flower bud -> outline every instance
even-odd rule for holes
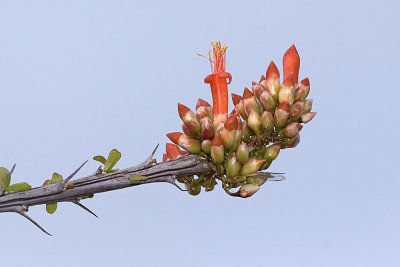
[[[241,167],[240,164],[237,159],[236,156],[233,155],[228,161],[226,165],[226,175],[228,178],[232,178],[238,176]]]
[[[299,134],[300,130],[304,127],[302,125],[296,122],[292,123],[291,123],[286,126],[283,131],[283,134],[285,137],[292,138]]]
[[[276,103],[274,99],[271,94],[267,91],[263,91],[258,99],[262,107],[265,111],[271,111],[275,109]]]
[[[291,148],[295,147],[299,144],[300,140],[300,136],[299,134],[297,135],[296,136],[291,138],[286,138],[288,139],[284,140],[284,146],[285,144],[284,148]]]
[[[238,128],[238,124],[237,115],[235,112],[234,114],[230,115],[226,121],[225,122],[220,134],[225,149],[232,150],[233,147],[236,139],[236,132]]]
[[[236,131],[234,145],[232,149],[234,150],[238,147],[242,140],[243,132],[243,123],[238,115],[237,118],[238,126]]]
[[[200,123],[197,117],[194,112],[184,105],[178,103],[178,109],[179,115],[181,118],[184,124],[189,128],[190,132],[195,132],[193,133],[199,134],[200,132]]]
[[[304,102],[300,101],[298,101],[293,104],[290,109],[289,117],[292,121],[296,121],[300,118],[303,113],[304,107]]]
[[[242,169],[242,175],[247,175],[252,174],[258,171],[261,166],[265,163],[265,160],[262,159],[250,158],[244,165]]]
[[[168,159],[173,159],[178,158],[186,154],[187,154],[187,152],[179,149],[179,147],[177,145],[169,143],[166,143],[166,154]]]
[[[277,158],[279,154],[281,147],[280,145],[272,145],[268,147],[267,147],[263,157],[267,162],[271,162]]]
[[[249,149],[247,144],[245,143],[241,143],[238,147],[236,153],[237,158],[238,160],[241,164],[245,164],[248,161],[249,157]]]
[[[186,187],[189,194],[195,196],[200,194],[201,190],[201,185],[197,183],[189,183],[185,185],[187,186]]]
[[[267,90],[261,85],[257,83],[255,83],[252,85],[252,89],[253,93],[257,100],[259,100],[261,93],[262,93]]]
[[[247,122],[249,127],[257,136],[261,135],[262,131],[262,121],[260,115],[254,110],[252,110],[248,118]]]
[[[280,90],[279,95],[279,103],[286,102],[288,102],[291,106],[294,102],[295,90],[295,88],[292,77],[288,77],[284,82],[283,85]]]
[[[255,184],[246,184],[242,186],[241,186],[239,190],[239,193],[240,197],[245,198],[252,197],[250,196],[254,195],[260,188],[261,187]]]
[[[267,69],[266,74],[266,79],[260,82],[261,85],[268,90],[268,91],[277,103],[279,94],[280,86],[280,76],[279,71],[273,61],[271,61]]]
[[[196,105],[196,113],[199,119],[201,119],[205,117],[209,117],[212,121],[214,115],[212,106],[206,101],[202,99],[198,99],[198,101]]]
[[[295,91],[295,101],[304,101],[308,95],[310,90],[310,86],[308,78],[304,78],[299,84],[297,84]]]
[[[262,125],[263,132],[267,133],[271,133],[273,131],[274,127],[273,117],[272,113],[268,111],[264,111],[261,117]]]
[[[217,132],[211,142],[211,153],[210,151],[212,161],[215,165],[219,165],[223,163],[224,159],[224,147],[220,136]]]
[[[201,135],[203,138],[204,139],[211,139],[214,137],[215,131],[211,120],[209,117],[205,117],[201,119]]]
[[[289,104],[286,102],[281,102],[277,107],[275,111],[274,118],[274,125],[280,128],[284,126],[285,125],[287,121],[289,116],[290,108]]]
[[[178,145],[187,151],[192,154],[199,154],[201,151],[201,144],[199,140],[192,139],[185,135],[181,133],[177,132],[175,132],[167,134],[167,137],[174,143]]]
[[[225,122],[227,118],[227,114],[225,114],[219,113],[214,116],[213,125],[214,128],[216,132],[218,132],[223,128],[224,122]]]
[[[245,87],[243,95],[243,100],[242,100],[244,107],[244,109],[246,116],[249,116],[252,110],[254,110],[259,114],[261,114],[261,108],[257,102],[255,97],[251,91],[246,87]]]
[[[313,100],[311,99],[306,99],[304,102],[304,109],[303,113],[308,113],[310,112],[312,108]]]
[[[182,129],[183,133],[189,137],[194,138],[198,135],[193,131],[194,130],[187,125],[188,124],[182,123],[182,124]]]
[[[284,75],[283,80],[285,80],[289,77],[292,77],[295,84],[298,82],[298,77],[300,65],[300,58],[296,48],[293,44],[285,53],[283,57],[283,73]]]
[[[243,122],[243,127],[242,140],[243,142],[247,142],[250,138],[251,136],[251,132],[246,121]]]
[[[232,100],[234,104],[235,108],[235,109],[244,120],[248,119],[247,118],[247,116],[245,112],[243,103],[242,98],[241,96],[232,93]]]
[[[207,153],[205,154],[210,154],[211,150],[211,140],[203,140],[201,144],[201,145],[203,152]]]
[[[315,112],[308,112],[310,113],[306,113],[301,116],[301,120],[303,123],[307,123],[311,121],[317,113]]]
[[[162,156],[162,160],[164,161],[168,161],[169,159],[167,154],[165,152]],[[48,181],[50,182],[50,180],[45,180]]]

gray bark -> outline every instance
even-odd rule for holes
[[[174,160],[163,162],[157,164],[151,155],[146,161],[134,167],[129,168],[106,174],[100,171],[88,176],[74,180],[70,180],[80,169],[84,164],[64,181],[50,185],[46,185],[22,192],[3,193],[0,197],[0,212],[14,212],[19,214],[28,219],[43,231],[48,234],[44,229],[26,214],[30,206],[40,205],[55,202],[71,202],[81,207],[96,216],[96,215],[78,201],[84,196],[92,196],[95,194],[135,186],[159,182],[164,182],[172,184],[183,190],[176,183],[176,178],[208,172],[215,170],[215,166],[202,157],[191,155],[184,156]],[[132,181],[129,178],[134,176],[138,177],[142,180]]]

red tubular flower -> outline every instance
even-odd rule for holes
[[[212,42],[213,50],[213,57],[210,56],[209,58],[212,70],[212,74],[205,77],[204,82],[210,85],[212,93],[213,103],[213,108],[214,114],[228,114],[228,84],[230,84],[232,77],[230,73],[226,72],[226,68],[225,63],[227,46],[223,45],[219,42]]]
[[[296,85],[298,83],[298,79],[300,64],[300,58],[296,49],[295,45],[292,45],[285,53],[283,57],[283,71],[284,75],[283,79],[284,81],[290,76],[292,76],[293,80],[293,81]]]

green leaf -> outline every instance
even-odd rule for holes
[[[127,179],[132,182],[136,182],[143,181],[147,179],[145,176],[135,175],[132,176]]]
[[[105,165],[107,160],[106,160],[104,156],[98,155],[96,156],[94,156],[93,159],[94,160],[99,162],[103,164],[104,165]]]
[[[5,189],[7,189],[9,185],[11,180],[11,176],[9,170],[3,167],[0,167],[0,186],[4,188]]]
[[[53,202],[51,203],[47,203],[46,206],[46,210],[49,214],[53,214],[57,209],[57,202]]]
[[[52,176],[51,182],[54,183],[61,182],[63,179],[62,175],[58,174],[59,173],[54,172]]]
[[[110,151],[109,155],[105,164],[104,165],[104,171],[108,174],[120,159],[121,157],[121,153],[116,149],[114,149]]]
[[[23,182],[19,183],[13,184],[7,187],[7,191],[27,191],[32,189],[31,185],[29,185],[29,184],[25,182]]]

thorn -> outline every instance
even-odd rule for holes
[[[48,232],[34,220],[29,216],[25,213],[22,207],[15,207],[14,212],[15,212],[24,217],[34,224],[36,226],[42,231],[48,235],[51,236],[53,236]]]
[[[155,154],[159,146],[159,144],[157,144],[157,145],[152,152],[150,157],[153,157]]]
[[[70,175],[64,180],[62,181],[62,185],[65,186],[65,184],[71,180],[81,169],[88,161],[87,159],[83,164]]]
[[[16,165],[17,164],[14,164],[9,173],[10,177],[12,175],[15,169]]]
[[[168,184],[169,183],[173,185],[179,189],[179,190],[183,192],[187,192],[189,190],[181,188],[176,182],[176,175],[174,175],[171,177],[172,178],[168,180]]]
[[[73,203],[80,207],[91,214],[97,218],[99,218],[95,213],[85,206],[78,201],[80,200],[73,200],[72,203]]]
[[[149,157],[142,163],[138,166],[141,166],[148,167],[152,165],[154,161],[154,158],[153,157],[157,150],[159,146],[159,144],[157,144],[157,145],[153,150]]]

